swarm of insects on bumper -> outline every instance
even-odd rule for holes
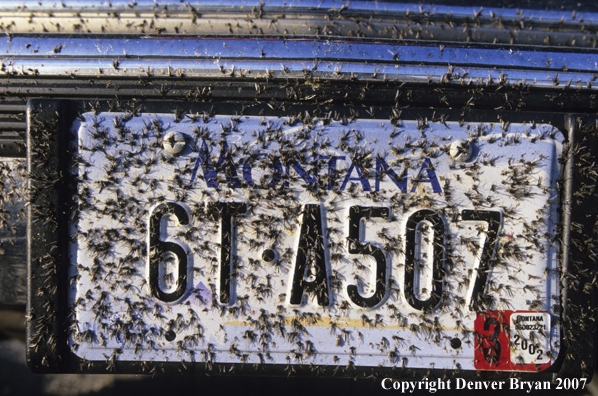
[[[30,273],[34,272],[38,286],[36,291],[37,305],[31,307],[29,313],[29,335],[30,355],[37,354],[41,355],[41,365],[50,367],[59,364],[59,356],[58,351],[64,347],[56,336],[59,332],[62,325],[59,320],[58,308],[54,300],[59,290],[58,276],[61,271],[59,263],[65,259],[58,247],[56,232],[60,222],[57,204],[61,189],[66,191],[63,175],[57,170],[59,160],[57,150],[48,150],[48,147],[54,147],[60,139],[61,132],[58,120],[54,113],[57,108],[52,109],[32,107],[29,111],[31,122],[29,130],[30,138],[45,142],[41,146],[28,145],[29,154],[33,161],[28,165],[29,179],[29,189],[28,193],[30,202],[28,215],[30,224],[43,225],[31,233],[31,238],[50,248],[42,254],[38,251],[31,252]],[[48,353],[42,352],[47,348]]]
[[[26,178],[26,162],[20,159],[6,159],[0,163],[0,202],[0,258],[3,262],[2,276],[0,276],[0,297],[3,301],[15,304],[24,302],[26,288],[25,263],[21,262],[23,255],[18,254],[24,250],[26,225],[27,216],[23,206],[27,199],[25,182]]]
[[[476,310],[529,310],[554,312],[550,302],[558,299],[555,267],[537,268],[533,263],[556,258],[556,159],[545,156],[558,134],[551,126],[439,123],[412,121],[318,119],[307,114],[288,117],[103,113],[83,113],[78,130],[76,213],[72,239],[70,346],[74,353],[93,361],[95,346],[113,350],[107,361],[169,361],[228,363],[403,367],[468,368],[473,362],[456,361],[454,355],[474,350],[473,321]],[[176,156],[162,149],[170,131],[184,134],[186,148]],[[451,157],[451,144],[459,139],[476,148],[470,159],[459,161]],[[485,211],[500,213],[495,221],[469,214]],[[486,273],[481,291],[475,288],[481,273]],[[463,341],[457,352],[450,342],[456,338]],[[525,270],[528,282],[516,283]],[[182,270],[180,251],[185,257],[186,269]],[[524,203],[533,213],[520,213]],[[535,150],[523,150],[525,141]],[[153,274],[151,261],[158,263]],[[558,350],[557,340],[549,347]]]

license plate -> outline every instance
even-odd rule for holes
[[[550,125],[435,122],[424,120],[353,119],[204,115],[93,113],[83,113],[73,127],[76,134],[77,212],[71,228],[68,305],[70,313],[68,344],[73,354],[87,362],[202,362],[208,367],[216,363],[483,370],[542,371],[553,364],[560,351],[557,222],[563,134]]]
[[[221,113],[159,113],[82,112],[75,120],[60,102],[40,101],[31,103],[28,149],[30,180],[28,351],[30,368],[40,371],[102,372],[115,369],[130,372],[196,367],[199,371],[240,372],[251,367],[281,374],[318,368],[320,375],[351,375],[357,370],[392,374],[395,368],[462,370],[465,376],[478,370],[535,372],[549,370],[561,354],[561,319],[560,250],[557,242],[563,134],[551,125],[357,118],[294,116],[234,116]],[[75,139],[66,138],[61,125],[68,125]]]

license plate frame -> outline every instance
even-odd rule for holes
[[[68,331],[61,324],[69,317],[67,288],[69,283],[68,260],[68,216],[59,215],[69,213],[70,199],[76,187],[69,175],[69,157],[63,153],[72,153],[69,143],[68,131],[74,120],[86,108],[83,103],[74,101],[31,100],[28,105],[28,164],[31,171],[37,171],[36,177],[30,178],[31,199],[28,235],[29,246],[28,253],[29,283],[28,306],[28,359],[30,368],[38,372],[105,372],[112,369],[128,373],[146,373],[156,369],[174,371],[184,368],[194,372],[209,371],[206,363],[116,361],[108,359],[104,361],[87,361],[73,354],[68,345]],[[360,366],[347,368],[331,365],[318,366],[317,371],[305,364],[282,365],[278,364],[260,365],[259,371],[249,365],[238,363],[212,363],[210,370],[248,374],[287,374],[289,370],[302,373],[323,376],[339,375],[352,377],[373,372],[378,376],[396,375],[397,368],[366,367]],[[554,371],[567,372],[567,363],[561,357],[551,369],[544,372],[528,373],[518,372],[518,377],[538,379],[551,379]],[[157,108],[181,109],[195,113],[202,106],[174,103],[157,105],[149,103],[144,105],[146,109]],[[467,120],[475,121],[494,120],[493,114],[471,111]],[[399,368],[401,372],[424,377],[429,370],[420,368]],[[571,301],[588,299],[582,294],[568,291],[567,299]],[[477,376],[478,372],[474,370],[462,370],[458,375],[464,378]],[[227,103],[224,112],[233,116],[239,109]],[[507,377],[511,372],[493,372],[496,377]],[[43,331],[50,334],[50,340],[38,337]],[[38,220],[48,212],[52,213],[43,221],[31,221],[34,217]],[[576,330],[562,328],[561,333]],[[434,370],[441,372],[453,372],[456,370]],[[568,197],[561,197],[561,202],[567,202]],[[108,109],[108,103],[102,103],[103,108]]]

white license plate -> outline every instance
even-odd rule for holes
[[[69,346],[76,355],[89,361],[174,361],[218,363],[309,364],[322,365],[483,370],[541,371],[551,366],[559,352],[559,300],[557,227],[562,134],[550,125],[401,121],[370,119],[328,121],[311,118],[208,115],[178,119],[172,114],[163,114],[85,113],[74,127],[78,137],[78,216],[72,232],[69,301],[72,317]],[[164,147],[184,137],[180,154],[169,154]]]

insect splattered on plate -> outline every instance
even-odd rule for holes
[[[544,355],[519,366],[507,343],[497,352],[495,344],[505,336],[506,327],[477,325],[479,313],[533,311],[542,318],[543,332],[534,333],[534,348],[557,356],[560,348],[558,316],[549,301],[560,296],[556,273],[558,246],[550,236],[556,233],[562,135],[550,125],[511,124],[507,129],[498,124],[404,121],[399,126],[381,119],[324,122],[314,117],[304,122],[281,117],[212,115],[208,120],[167,114],[143,114],[124,120],[124,113],[84,113],[72,128],[77,134],[77,218],[71,227],[69,304],[75,324],[68,340],[74,354],[87,361],[105,360],[104,355],[123,361],[203,361],[208,354],[211,361],[228,363],[301,364],[428,368],[433,361],[435,368],[531,370],[553,361]],[[163,148],[163,140],[175,133],[186,146],[174,155]],[[525,282],[514,284],[509,277],[524,278]],[[513,364],[499,365],[505,358]],[[475,357],[480,350],[485,359]]]

